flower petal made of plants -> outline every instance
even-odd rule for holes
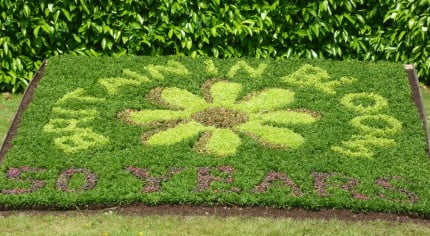
[[[129,118],[131,121],[137,124],[142,125],[148,124],[154,122],[162,121],[175,120],[185,118],[189,116],[190,115],[188,112],[184,111],[161,110],[160,110],[142,110],[138,111],[130,111]]]
[[[273,88],[269,89],[263,91],[255,96],[251,97],[249,100],[243,101],[235,106],[236,109],[246,112],[251,113],[271,111],[281,108],[291,103],[294,99],[294,92],[284,89]]]
[[[258,141],[264,145],[272,146],[276,147],[278,146],[284,148],[297,148],[304,142],[304,138],[300,135],[294,132],[290,129],[284,128],[280,128],[267,125],[263,125],[258,122],[248,122],[241,125],[236,128],[236,129],[245,133],[254,138]]]
[[[145,142],[149,145],[169,145],[174,144],[193,137],[198,135],[201,131],[202,132],[208,129],[206,127],[194,121],[189,122],[184,124],[180,124],[172,128],[157,133],[148,138],[149,139]]]
[[[239,136],[231,130],[229,129],[216,129],[214,130],[213,130],[211,135],[205,147],[208,152],[211,153],[221,156],[226,156],[235,154],[237,150],[238,146],[240,146],[241,142],[241,140]]]
[[[229,108],[234,104],[237,98],[239,93],[241,92],[242,88],[241,84],[237,83],[233,83],[221,81],[213,84],[210,89],[211,96],[213,100],[213,104],[216,106],[223,106]]]
[[[253,119],[259,120],[263,122],[272,122],[282,124],[308,124],[312,123],[316,121],[316,118],[309,114],[303,112],[291,111],[281,110],[283,111],[276,111],[263,114],[256,114],[250,118]]]
[[[163,89],[161,96],[164,101],[170,105],[184,109],[190,112],[197,112],[203,110],[208,107],[209,107],[209,104],[202,98],[183,89],[172,87],[171,88],[167,88]]]

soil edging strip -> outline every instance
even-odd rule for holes
[[[408,77],[409,83],[411,90],[411,96],[418,110],[426,136],[426,152],[429,157],[430,155],[430,146],[429,133],[427,121],[427,117],[424,109],[422,96],[420,91],[418,79],[415,68],[412,64],[405,64],[404,67],[406,71]]]
[[[25,91],[17,111],[14,117],[6,135],[1,146],[0,151],[0,165],[4,157],[12,145],[12,141],[17,133],[18,127],[24,112],[32,100],[35,91],[37,87],[39,82],[43,76],[43,73],[47,64],[47,60],[44,60],[38,70],[34,75],[29,85]]]

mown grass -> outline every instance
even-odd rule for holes
[[[124,216],[115,214],[103,213],[92,215],[84,215],[79,212],[59,214],[25,214],[17,213],[7,217],[0,217],[0,235],[7,235],[210,235],[319,235],[430,235],[430,226],[426,224],[406,223],[400,223],[381,221],[347,222],[339,220],[322,220],[308,219],[304,220],[292,219],[253,218],[235,217],[226,218],[197,216],[191,217],[163,216]],[[12,117],[16,109],[20,95],[15,95],[13,99],[7,100],[0,96],[0,104],[9,108],[0,110],[0,138],[8,128],[9,120],[2,117]],[[423,90],[424,101],[428,112],[430,107],[430,94],[429,90]]]
[[[429,123],[430,119],[430,88],[426,87],[425,87],[421,89],[422,93],[423,102],[424,104],[424,108],[427,116],[427,120]]]
[[[22,95],[18,94],[2,93],[4,94],[0,94],[0,143],[2,142],[9,126],[17,109],[18,103],[20,102],[21,96]]]
[[[127,235],[430,235],[430,228],[427,224],[407,223],[400,224],[383,221],[347,222],[336,220],[327,220],[310,219],[306,220],[288,219],[252,218],[231,217],[225,218],[206,216],[188,216],[184,217],[174,216],[126,216],[106,213],[89,216],[79,215],[14,215],[0,219],[0,234],[5,235]]]

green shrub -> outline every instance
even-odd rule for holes
[[[59,0],[55,1],[41,0],[34,1],[22,0],[0,0],[0,90],[18,91],[23,89],[43,59],[55,55],[67,53],[96,56],[101,55],[119,56],[128,53],[142,55],[159,55],[176,54],[193,56],[206,55],[224,58],[231,57],[261,57],[288,58],[293,57],[345,59],[384,60],[398,61],[416,64],[421,81],[430,83],[430,37],[427,32],[430,25],[430,1],[387,0],[369,1],[360,0],[276,1],[239,0],[233,1],[210,1],[164,0],[160,1],[106,0]]]

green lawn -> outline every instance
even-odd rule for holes
[[[339,220],[321,220],[275,219],[256,217],[249,218],[241,217],[231,217],[227,218],[198,216],[192,217],[160,216],[125,216],[112,213],[97,213],[91,216],[85,211],[75,211],[77,212],[58,214],[59,213],[45,214],[32,213],[28,214],[14,213],[10,216],[4,217],[0,216],[0,235],[123,235],[206,235],[210,234],[229,235],[247,235],[251,234],[272,235],[286,234],[299,235],[430,235],[430,225],[426,224],[404,223],[398,223],[382,221],[347,222]],[[0,138],[6,132],[10,119],[13,115],[20,99],[20,95],[15,95],[7,101],[4,97],[0,97],[0,131]],[[430,108],[430,92],[424,90],[426,108]]]
[[[21,95],[17,94],[2,93],[4,94],[0,94],[0,142],[2,142],[11,121],[12,120],[17,108],[19,101],[20,103]]]
[[[335,220],[306,220],[258,218],[228,217],[228,218],[196,216],[183,217],[173,216],[149,216],[145,217],[135,216],[125,216],[106,213],[89,216],[74,213],[62,215],[24,215],[16,214],[12,216],[0,219],[0,235],[7,235],[113,235],[235,235],[328,235],[391,235],[430,235],[430,226],[421,224],[407,223],[400,224],[391,222],[380,221],[360,222],[347,222]]]
[[[427,118],[428,123],[430,120],[430,89],[426,87],[421,90],[422,92],[422,96],[424,103],[424,108],[426,112]]]

